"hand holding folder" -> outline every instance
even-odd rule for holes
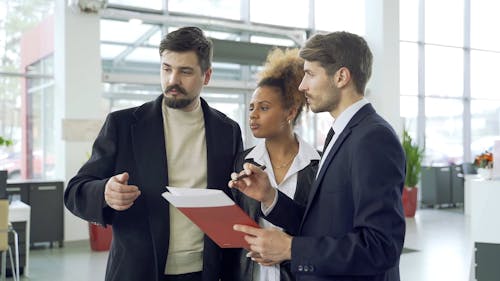
[[[240,224],[259,227],[257,223],[252,219],[221,190],[213,189],[187,188],[172,187],[168,186],[168,191],[161,195],[171,204],[184,214],[218,245],[222,248],[249,248],[248,244],[244,239],[244,233],[238,232],[233,230],[233,225]]]

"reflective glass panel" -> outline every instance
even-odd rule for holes
[[[406,96],[402,95],[400,98],[400,116],[402,119],[404,128],[409,132],[412,137],[413,141],[418,141],[416,135],[417,137],[417,128],[418,106],[418,97],[414,96]]]
[[[416,43],[412,43],[400,42],[400,88],[401,94],[406,95],[418,95],[418,46]]]
[[[425,141],[425,162],[427,165],[436,164],[462,163],[463,159],[463,103],[461,99],[453,99],[431,98],[427,97],[425,101],[426,118]]]
[[[500,102],[500,88],[498,84],[499,75],[498,68],[500,64],[500,53],[477,51],[471,51],[471,98],[477,98],[498,99]]]
[[[238,20],[241,18],[240,13],[240,0],[202,0],[204,1],[196,0],[168,0],[168,8],[170,12],[178,12],[182,13],[191,14],[201,15],[205,16]]]
[[[134,43],[142,36],[147,32],[153,29],[158,29],[160,27],[149,24],[121,21],[102,19],[100,23],[100,37],[101,41],[109,42],[130,43]],[[145,38],[146,41],[150,38]],[[159,42],[156,43],[159,44]]]
[[[459,48],[443,47],[428,45],[425,48],[425,96],[456,97],[463,96],[463,50]]]
[[[250,3],[250,20],[253,22],[275,25],[294,27],[305,28],[308,26],[309,4],[309,0],[295,0],[279,1],[257,0],[252,0]]]
[[[162,10],[164,0],[149,0],[145,1],[141,0],[108,0],[108,3],[112,5],[113,4],[114,4],[122,6],[126,6],[142,8],[158,10]]]
[[[481,49],[500,51],[500,36],[498,36],[498,28],[500,25],[500,18],[498,14],[500,10],[500,1],[496,0],[472,0],[470,6],[471,4],[471,47]]]
[[[418,22],[419,0],[405,0],[403,1],[399,1],[400,15],[399,19],[400,21],[400,40],[411,41],[418,41]]]
[[[463,46],[464,22],[464,5],[463,0],[433,0],[431,1],[425,1],[425,42],[439,44],[455,46]]]
[[[361,36],[365,34],[365,7],[364,0],[353,0],[349,1],[331,0],[315,0],[315,27],[317,30],[330,31],[339,31],[343,30],[355,33]],[[306,15],[305,11],[302,15]]]
[[[496,140],[500,140],[500,100],[493,101],[489,100],[471,100],[471,113],[472,117],[471,124],[472,134],[471,143],[471,159],[486,150],[492,151],[493,143]]]
[[[496,102],[492,102],[488,100],[472,100],[471,103],[471,158],[473,160],[475,156],[487,150],[491,151],[495,140],[500,140],[500,101]]]

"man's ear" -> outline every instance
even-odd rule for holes
[[[351,80],[351,75],[349,69],[345,67],[342,67],[335,73],[334,78],[335,85],[339,88],[341,88],[347,85]]]
[[[205,76],[204,81],[204,85],[207,85],[209,82],[211,78],[212,72],[212,68],[208,68],[205,72],[204,74]]]

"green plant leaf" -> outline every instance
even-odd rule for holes
[[[418,183],[421,171],[421,165],[424,155],[424,150],[416,144],[414,144],[412,139],[407,130],[405,129],[403,132],[402,145],[405,153],[406,159],[406,168],[405,187],[415,187]]]

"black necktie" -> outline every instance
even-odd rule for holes
[[[325,151],[329,143],[332,139],[335,133],[333,129],[334,128],[330,128],[330,129],[327,135],[324,145],[323,149],[323,153],[325,153]]]

